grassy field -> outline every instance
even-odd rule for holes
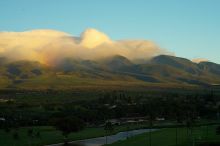
[[[35,133],[39,131],[40,133],[40,137],[29,137],[27,132],[29,128],[27,127],[23,128],[19,128],[18,131],[19,138],[17,140],[13,139],[13,136],[14,130],[11,130],[10,133],[8,133],[2,130],[0,130],[0,146],[41,146],[47,144],[51,144],[63,142],[63,138],[62,133],[56,130],[52,127],[47,126],[43,126],[41,127],[33,127]],[[75,133],[69,135],[69,140],[75,140],[91,138],[96,137],[104,136],[105,134],[105,132],[103,128],[101,127],[97,128],[87,128],[82,131]],[[114,128],[114,133],[117,133],[121,131],[125,131],[127,130],[127,126],[123,125],[125,126],[118,126]],[[130,129],[138,129],[144,127],[146,127],[146,125],[130,125]]]
[[[220,135],[216,135],[216,126],[200,126],[202,127],[197,127],[193,128],[193,132],[191,137],[189,132],[189,134],[187,134],[188,132],[186,128],[178,128],[177,131],[177,146],[191,146],[204,142],[220,142]],[[165,128],[167,129],[162,129],[158,131],[152,132],[151,137],[151,146],[176,146],[176,128]],[[149,133],[145,133],[128,139],[128,140],[123,141],[119,141],[113,144],[107,145],[110,146],[150,146]]]
[[[0,129],[0,146],[41,146],[46,144],[50,144],[63,142],[63,137],[61,133],[52,127],[46,126],[40,127],[33,127],[35,134],[38,130],[40,133],[40,137],[32,136],[34,137],[29,137],[27,132],[29,128],[27,127],[18,129],[19,137],[17,140],[13,139],[14,130],[10,131],[10,134]],[[188,146],[192,145],[193,137],[196,143],[203,141],[220,141],[220,135],[216,135],[216,126],[202,126],[193,128],[193,136],[187,136],[187,128],[178,128],[178,139],[177,137],[178,146]],[[166,128],[158,131],[152,132],[152,146],[174,146],[176,143],[176,128]],[[73,140],[86,139],[88,138],[104,136],[105,132],[103,128],[87,128],[80,132],[74,133],[69,135],[69,140]],[[108,146],[144,146],[149,145],[149,133],[145,133],[134,137],[129,138],[129,139],[124,141],[120,141]],[[127,130],[127,126],[119,126],[115,127],[114,133],[118,133],[118,132]],[[136,129],[146,127],[146,125],[130,125],[130,129]]]

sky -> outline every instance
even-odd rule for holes
[[[66,32],[75,36],[79,36],[86,28],[94,28],[107,34],[112,40],[135,39],[149,40],[153,41],[161,47],[175,53],[176,56],[185,57],[190,59],[197,58],[206,58],[211,61],[220,63],[220,28],[220,0],[139,0],[0,0],[0,31],[24,31],[36,29],[53,29]]]

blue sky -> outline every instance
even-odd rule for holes
[[[95,28],[105,33],[115,40],[122,39],[145,39],[154,41],[160,46],[175,53],[178,56],[185,57],[190,59],[195,58],[206,58],[212,61],[220,63],[220,8],[220,0],[0,0],[0,31],[21,31],[35,29],[54,29],[67,32],[73,35],[78,35],[87,28]]]

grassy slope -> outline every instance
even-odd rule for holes
[[[176,86],[189,88],[198,84],[201,84],[196,80],[208,83],[219,83],[220,79],[218,74],[220,69],[219,65],[211,63],[201,64],[196,64],[186,59],[163,55],[157,57],[150,63],[135,65],[125,58],[118,56],[111,58],[109,64],[102,60],[101,64],[90,61],[82,61],[70,60],[69,64],[66,68],[70,68],[70,72],[65,72],[65,67],[61,69],[54,69],[36,62],[24,61],[20,61],[8,63],[0,63],[0,89],[8,88],[19,89],[64,89],[96,87],[101,88],[113,88],[115,89],[122,86],[139,88],[141,86],[148,86],[153,85],[159,87],[176,87]]]
[[[81,77],[74,75],[44,75],[46,76],[41,76],[31,79],[27,80],[24,82],[16,86],[17,88],[30,89],[46,89],[50,88],[55,89],[53,88],[60,89],[64,89],[81,88],[91,86],[97,85],[95,86],[101,86],[105,85],[106,86],[117,85],[126,84],[124,85],[137,84],[142,84],[141,82],[133,79],[129,80],[124,80],[119,78],[115,79],[107,80],[97,78]]]
[[[2,77],[0,74],[0,89],[3,89],[10,85],[10,79],[9,81],[6,77]]]
[[[167,83],[166,84],[162,83],[150,83],[139,80],[125,76],[123,77],[113,77],[109,79],[97,78],[87,77],[83,77],[76,75],[61,75],[47,74],[49,75],[44,75],[30,79],[24,80],[25,81],[18,84],[13,85],[15,89],[28,89],[32,90],[37,89],[37,90],[52,89],[66,90],[79,89],[97,89],[101,90],[106,89],[111,90],[109,89],[116,90],[124,90],[122,89],[131,90],[146,89],[147,87],[154,88],[189,88],[187,89],[194,88],[192,87],[197,88],[197,86],[195,86],[187,84]]]

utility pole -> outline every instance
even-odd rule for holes
[[[176,125],[176,146],[178,145],[178,127]]]

